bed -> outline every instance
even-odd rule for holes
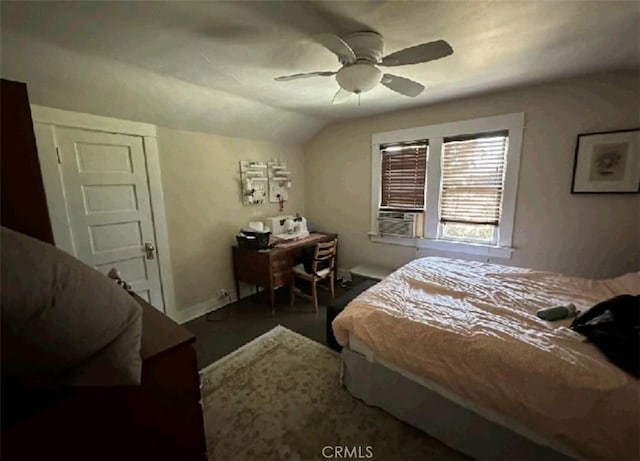
[[[568,328],[570,320],[549,322],[538,319],[535,314],[538,309],[570,302],[583,311],[601,301],[621,293],[640,294],[640,273],[632,273],[610,280],[591,280],[486,263],[431,257],[413,260],[352,301],[332,323],[336,339],[343,347],[343,382],[349,391],[369,404],[378,406],[477,459],[639,459],[640,382],[608,361],[596,347]]]

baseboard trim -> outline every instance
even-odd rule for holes
[[[195,319],[210,312],[212,312],[228,305],[236,301],[235,296],[232,295],[228,298],[221,298],[223,299],[213,298],[209,299],[184,309],[176,310],[171,318],[178,323],[182,324]]]
[[[220,298],[222,299],[212,298],[186,308],[176,310],[170,317],[175,321],[180,324],[188,322],[208,313],[219,309],[237,301],[235,294],[231,294],[230,297]],[[350,281],[351,279],[351,275],[349,270],[344,268],[337,268],[337,277]],[[253,287],[247,285],[247,287],[241,286],[241,298],[253,295]]]

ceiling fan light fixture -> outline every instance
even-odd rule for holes
[[[345,66],[338,71],[336,75],[336,80],[341,87],[346,90],[357,94],[371,90],[381,81],[382,73],[375,65],[368,63],[357,63],[355,64]]]

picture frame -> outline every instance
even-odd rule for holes
[[[617,193],[640,193],[640,128],[621,130],[578,134],[575,152],[571,193],[576,194]]]

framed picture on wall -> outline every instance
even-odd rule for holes
[[[572,188],[572,193],[640,193],[640,129],[628,129],[615,131],[579,134],[577,140],[575,155]]]

